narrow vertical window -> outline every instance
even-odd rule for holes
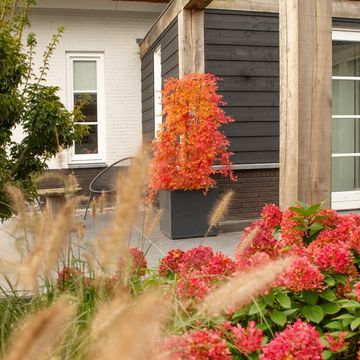
[[[104,145],[103,141],[104,113],[104,102],[103,79],[102,73],[103,71],[103,61],[102,54],[93,55],[79,54],[69,54],[70,77],[69,82],[70,87],[69,96],[69,105],[72,110],[84,95],[88,100],[82,110],[85,117],[83,122],[80,122],[81,126],[88,126],[88,135],[83,138],[81,142],[74,144],[72,151],[71,162],[75,163],[80,162],[91,162],[104,161]]]
[[[154,106],[155,120],[154,118],[155,123],[154,125],[155,137],[162,123],[162,86],[161,63],[161,45],[154,51]]]

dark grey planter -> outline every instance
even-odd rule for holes
[[[209,228],[208,222],[210,212],[214,207],[218,197],[218,188],[211,188],[206,195],[200,190],[187,191],[181,190],[162,190],[159,195],[160,207],[162,211],[160,222],[160,230],[168,237],[172,239],[178,239],[196,237],[203,237],[207,232]],[[218,235],[218,230],[213,228],[207,235],[212,236]]]

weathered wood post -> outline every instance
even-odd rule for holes
[[[332,107],[331,103],[332,79],[332,5],[330,0],[280,0],[280,128],[280,207],[285,208],[292,205],[298,200],[310,203],[316,203],[326,201],[326,206],[330,206],[331,190],[331,121]]]

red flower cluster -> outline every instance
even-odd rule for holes
[[[166,340],[164,344],[164,352],[168,355],[167,358],[173,360],[231,360],[232,357],[226,343],[215,331],[209,330],[198,330],[183,334],[183,336],[174,336]]]
[[[291,290],[296,291],[308,290],[321,291],[324,285],[323,284],[324,276],[316,266],[312,264],[306,256],[300,256],[295,258],[287,271],[279,277],[278,284],[280,286],[284,286]]]
[[[179,249],[175,249],[170,251],[169,251],[166,256],[162,259],[158,269],[159,275],[164,277],[169,276],[175,275],[175,274],[179,273],[179,264],[181,264],[183,260],[184,251],[183,251]]]
[[[347,333],[342,331],[343,332],[339,332],[338,337],[336,338],[329,334],[325,337],[325,339],[329,344],[328,349],[329,347],[329,350],[336,353],[342,351],[345,347],[349,345],[349,343],[350,342],[346,341],[346,337]]]
[[[144,254],[140,249],[135,247],[136,248],[131,248],[129,249],[129,253],[131,257],[132,262],[131,267],[131,274],[133,275],[137,275],[144,276],[146,273],[147,267],[147,263],[146,258]]]
[[[324,346],[320,341],[320,335],[313,326],[299,319],[294,324],[290,325],[281,333],[277,334],[275,338],[265,347],[263,349],[263,355],[259,358],[262,360],[286,360],[290,359],[303,360],[321,360]]]
[[[249,321],[247,328],[243,328],[238,324],[230,328],[232,335],[234,344],[239,352],[246,355],[261,349],[264,336],[263,331],[257,328],[255,321]]]
[[[358,301],[360,302],[360,281],[358,282],[354,285],[354,291]]]
[[[171,276],[176,274],[178,278],[177,285],[177,295],[188,305],[194,301],[197,302],[203,299],[216,283],[223,278],[231,276],[236,271],[236,264],[231,258],[221,253],[214,253],[211,247],[205,246],[200,246],[184,252],[178,249],[170,251],[161,261],[158,271],[160,276]]]

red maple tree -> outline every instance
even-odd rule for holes
[[[235,121],[230,117],[219,107],[225,104],[222,100],[222,96],[217,93],[217,78],[212,74],[190,74],[182,79],[169,79],[165,82],[162,101],[163,107],[163,114],[166,118],[157,134],[157,138],[152,142],[154,154],[150,182],[150,195],[151,199],[159,190],[196,190],[201,189],[206,191],[215,185],[214,174],[219,173],[234,180],[235,178],[231,169],[229,146],[229,141],[219,128],[223,125]],[[214,169],[213,165],[222,165]]]

